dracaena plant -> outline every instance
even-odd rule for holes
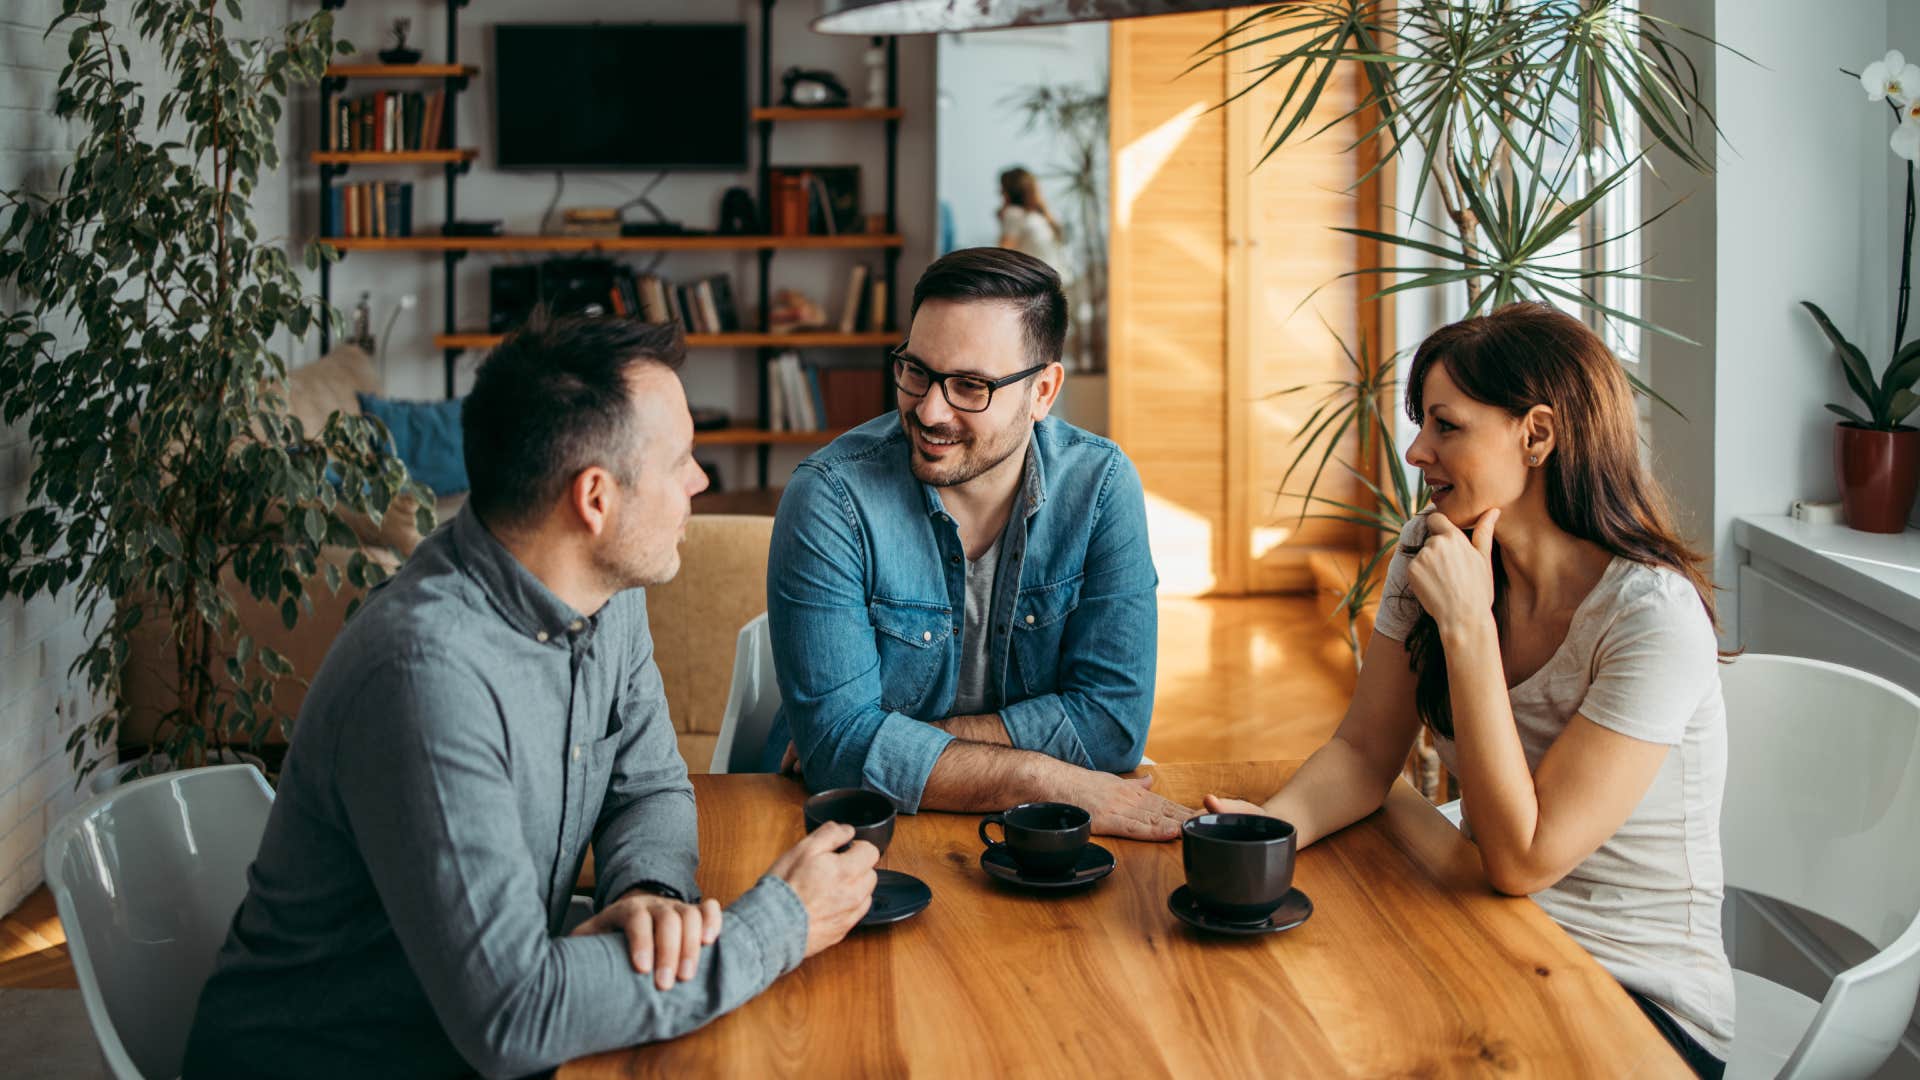
[[[1684,341],[1688,340],[1606,301],[1608,283],[1670,281],[1609,260],[1617,241],[1660,216],[1617,226],[1613,236],[1593,236],[1596,206],[1624,185],[1636,182],[1644,157],[1639,133],[1690,169],[1709,172],[1715,123],[1702,98],[1701,75],[1683,46],[1712,40],[1623,0],[1328,0],[1264,6],[1235,24],[1199,61],[1241,64],[1255,75],[1241,95],[1272,79],[1283,89],[1272,123],[1268,156],[1284,145],[1356,124],[1360,133],[1348,150],[1370,149],[1374,164],[1354,182],[1357,189],[1391,163],[1416,172],[1412,204],[1391,210],[1382,229],[1341,228],[1388,254],[1382,263],[1346,273],[1375,283],[1369,302],[1420,289],[1463,289],[1469,316],[1518,300],[1537,300]],[[1319,387],[1330,397],[1297,438],[1299,449],[1282,485],[1306,476],[1302,508],[1322,507],[1325,516],[1376,527],[1402,521],[1426,501],[1409,489],[1390,449],[1395,444],[1377,398],[1393,393],[1391,357],[1373,357],[1365,347],[1355,354],[1356,376]],[[1372,429],[1385,453],[1361,456],[1360,482],[1375,508],[1333,501],[1316,493],[1320,481],[1347,446],[1346,433]],[[1395,528],[1361,562],[1342,602],[1352,627],[1398,534]],[[1362,90],[1355,105],[1334,117],[1315,110],[1337,73],[1356,70]]]
[[[1847,383],[1866,410],[1864,415],[1842,404],[1830,403],[1825,407],[1851,425],[1888,432],[1906,427],[1905,421],[1920,404],[1920,397],[1911,390],[1920,377],[1920,340],[1903,344],[1908,314],[1916,218],[1915,161],[1920,158],[1920,66],[1907,63],[1900,51],[1889,51],[1883,59],[1866,65],[1858,76],[1870,102],[1884,102],[1893,114],[1894,128],[1889,138],[1889,149],[1903,161],[1906,174],[1905,213],[1891,359],[1877,381],[1863,351],[1848,340],[1817,304],[1802,301],[1833,347]]]
[[[289,415],[280,387],[287,371],[277,343],[338,315],[309,295],[278,241],[261,237],[253,206],[257,183],[280,168],[276,133],[289,89],[317,82],[333,45],[330,13],[322,11],[257,40],[229,32],[243,13],[236,0],[134,0],[110,20],[104,0],[66,0],[47,33],[67,46],[54,109],[79,139],[72,160],[46,189],[0,192],[8,208],[0,243],[0,281],[20,302],[0,315],[0,414],[9,425],[23,422],[36,455],[24,510],[0,522],[0,597],[63,594],[86,616],[89,638],[73,668],[105,708],[71,731],[67,746],[82,777],[99,762],[126,710],[121,684],[133,634],[143,621],[163,620],[175,704],[158,719],[154,748],[189,766],[232,744],[258,744],[275,721],[274,687],[295,674],[285,657],[247,637],[236,614],[236,592],[276,607],[291,628],[316,587],[366,586],[382,577],[381,567],[356,549],[343,574],[331,563],[316,577],[323,545],[359,546],[347,511],[378,520],[402,490],[419,498],[421,529],[431,527],[430,498],[407,474],[368,420],[336,414],[316,433]],[[150,89],[134,74],[132,44],[164,85]],[[308,248],[308,266],[331,254]]]

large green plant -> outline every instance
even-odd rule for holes
[[[294,672],[285,658],[244,634],[224,574],[295,624],[326,545],[359,546],[344,510],[379,519],[402,489],[418,496],[422,529],[431,526],[430,501],[364,419],[336,414],[316,433],[289,416],[279,386],[286,369],[275,342],[336,315],[309,295],[278,242],[260,237],[252,204],[258,180],[280,168],[275,136],[289,88],[317,82],[332,47],[330,13],[318,13],[258,41],[232,35],[223,16],[242,17],[237,0],[132,0],[123,27],[108,20],[104,0],[66,0],[47,35],[64,37],[68,60],[58,79],[56,113],[75,126],[79,148],[51,193],[6,192],[9,213],[0,240],[0,282],[15,288],[23,306],[0,317],[0,411],[9,425],[24,419],[36,456],[25,510],[0,523],[0,596],[67,592],[88,617],[88,645],[72,666],[106,707],[72,732],[67,745],[82,776],[98,762],[87,755],[108,746],[126,709],[121,683],[132,636],[143,620],[163,619],[178,703],[160,718],[154,748],[189,766],[233,742],[258,743],[275,720],[274,687]],[[167,85],[153,108],[136,76],[127,40],[157,61]],[[343,576],[357,587],[379,580],[382,570],[356,549]],[[329,562],[324,583],[339,590],[342,574]],[[332,253],[308,248],[308,266]]]
[[[1349,150],[1372,144],[1374,165],[1355,182],[1356,189],[1393,161],[1417,171],[1412,204],[1388,215],[1388,229],[1341,228],[1391,256],[1382,264],[1349,272],[1377,282],[1371,301],[1418,289],[1463,288],[1468,316],[1517,300],[1539,300],[1686,341],[1605,301],[1608,281],[1670,281],[1606,260],[1616,241],[1660,216],[1620,228],[1612,237],[1589,234],[1596,206],[1636,177],[1644,156],[1637,132],[1690,168],[1708,172],[1714,121],[1702,99],[1700,74],[1682,46],[1706,37],[1619,0],[1334,0],[1269,6],[1236,23],[1199,61],[1246,62],[1258,76],[1241,93],[1277,77],[1285,87],[1272,122],[1268,156],[1287,143],[1358,123],[1361,132]],[[1282,486],[1312,461],[1302,506],[1330,505],[1326,516],[1372,525],[1387,536],[1360,568],[1342,603],[1352,623],[1370,595],[1400,525],[1426,501],[1407,489],[1380,406],[1396,397],[1391,356],[1373,358],[1362,348],[1356,377],[1318,387],[1329,396],[1298,438],[1299,451]],[[1382,477],[1360,476],[1379,506],[1362,510],[1317,495],[1318,482],[1355,428],[1378,431]],[[1363,89],[1356,105],[1331,116],[1317,107],[1336,74],[1357,67]],[[1420,212],[1431,192],[1438,213]]]

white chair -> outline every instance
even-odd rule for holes
[[[188,770],[130,782],[86,803],[62,818],[49,833],[44,852],[45,877],[56,904],[88,1016],[110,1070],[118,1080],[178,1077],[198,999],[247,887],[246,872],[257,853],[274,795],[259,772],[249,765],[230,765]]]
[[[776,680],[767,617],[764,611],[748,622],[739,632],[729,694],[709,771],[715,773],[755,771],[782,700]]]
[[[1813,912],[1854,932],[1879,952],[1837,976],[1820,1002],[1753,974],[1736,970],[1736,1033],[1727,1077],[1866,1078],[1885,1063],[1914,1012],[1920,975],[1920,697],[1882,678],[1831,663],[1786,656],[1746,655],[1720,669],[1728,719],[1728,779],[1721,828],[1726,884]]]

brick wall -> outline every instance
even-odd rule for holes
[[[30,603],[0,599],[0,913],[9,912],[43,881],[41,850],[48,827],[80,800],[64,748],[67,731],[95,711],[82,680],[67,676],[69,662],[83,650],[87,630],[70,597],[41,596]],[[78,138],[52,111],[58,72],[66,57],[66,33],[42,39],[60,4],[59,0],[5,0],[0,3],[0,189],[52,189]],[[34,452],[22,426],[0,429],[0,517],[22,510]],[[288,195],[285,189],[259,192],[264,236],[284,235]],[[283,0],[249,1],[247,23],[265,27],[282,23],[293,5]],[[135,73],[149,89],[150,102],[157,105],[156,63],[135,51]],[[124,26],[125,0],[114,0],[107,13],[116,26]],[[0,305],[16,311],[21,298],[0,286]],[[130,33],[119,40],[133,47]]]

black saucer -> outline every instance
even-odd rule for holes
[[[878,879],[869,911],[855,926],[860,927],[887,925],[908,919],[925,909],[932,901],[931,889],[917,877],[893,870],[880,869],[876,871]]]
[[[1111,852],[1097,844],[1089,843],[1083,848],[1075,865],[1070,872],[1061,875],[1033,876],[1022,871],[1004,846],[989,848],[981,854],[980,863],[985,872],[998,880],[1020,886],[1038,889],[1058,889],[1075,888],[1093,883],[1111,873],[1115,866],[1115,858]]]
[[[1239,923],[1223,920],[1207,912],[1198,905],[1185,884],[1169,895],[1168,907],[1179,919],[1200,930],[1231,935],[1257,935],[1289,930],[1305,922],[1313,912],[1313,904],[1309,897],[1297,888],[1291,889],[1274,912],[1265,920],[1253,923]]]

